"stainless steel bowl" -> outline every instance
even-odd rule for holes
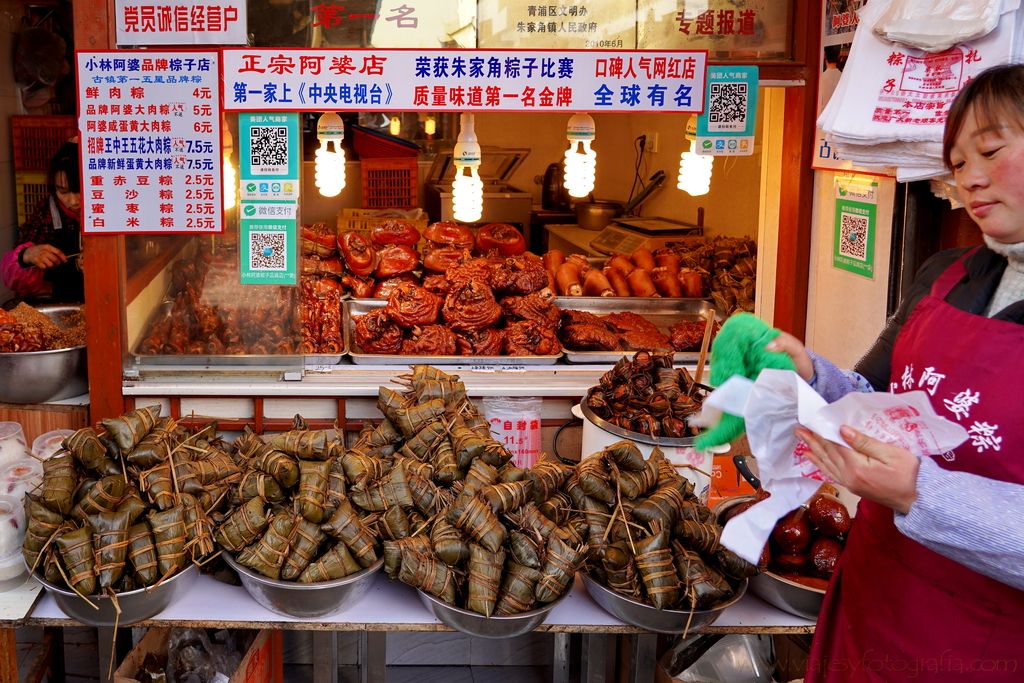
[[[433,616],[446,625],[468,635],[494,639],[509,638],[529,633],[544,622],[551,611],[566,595],[537,609],[513,615],[487,617],[478,613],[453,606],[419,589],[418,592],[421,602]]]
[[[734,595],[728,600],[711,609],[690,611],[658,609],[627,597],[602,585],[584,573],[581,573],[586,589],[595,602],[612,615],[624,622],[651,631],[670,634],[698,632],[702,628],[711,624],[729,607],[737,602],[745,593],[748,582],[745,578],[738,586]]]
[[[750,579],[750,586],[751,592],[770,604],[785,612],[813,620],[817,618],[826,592],[825,590],[813,588],[767,571]]]
[[[118,617],[114,602],[110,597],[93,595],[88,596],[88,600],[99,609],[94,609],[85,600],[66,588],[57,586],[47,581],[38,573],[33,573],[33,578],[43,585],[48,592],[52,594],[57,605],[67,616],[83,624],[91,626],[127,626],[153,617],[165,609],[178,597],[186,593],[193,584],[199,573],[197,565],[191,565],[153,588],[145,588],[116,594],[117,605],[120,609],[120,617]]]
[[[86,353],[85,345],[70,348],[44,351],[0,353],[0,375],[11,380],[0,383],[0,402],[18,404],[41,403],[69,398],[84,394],[88,391]],[[77,305],[46,305],[35,308],[45,314],[59,326],[68,327],[67,319],[82,308]]]
[[[267,609],[282,615],[304,618],[320,617],[341,610],[359,599],[367,591],[383,564],[383,558],[366,569],[336,580],[314,583],[303,583],[270,579],[240,564],[226,552],[222,554],[227,563],[237,572],[243,586],[256,602]]]

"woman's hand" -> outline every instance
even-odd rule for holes
[[[811,381],[814,376],[814,370],[813,363],[806,349],[798,339],[785,332],[781,332],[778,336],[766,345],[765,350],[786,353],[793,361],[798,375],[807,382]]]
[[[810,450],[805,455],[829,477],[858,495],[886,506],[905,515],[917,497],[916,480],[920,464],[918,458],[903,447],[882,442],[845,425],[840,428],[840,435],[852,448],[846,448],[817,435],[804,428],[796,428],[795,435],[807,444]]]
[[[21,257],[23,262],[44,270],[50,268],[60,265],[66,262],[67,258],[61,250],[52,245],[47,244],[31,245],[24,249]]]

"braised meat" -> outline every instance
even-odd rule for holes
[[[382,354],[396,354],[401,351],[402,343],[402,329],[391,321],[385,308],[381,308],[362,316],[355,317],[355,345],[365,353]]]
[[[505,332],[501,329],[491,327],[479,330],[469,330],[456,334],[456,344],[459,355],[474,356],[496,356],[501,355],[504,347]]]
[[[469,252],[466,250],[443,247],[445,248],[432,248],[426,251],[423,260],[423,265],[425,269],[436,273],[446,273],[455,266],[462,260],[469,258]]]
[[[699,351],[702,343],[706,324],[702,319],[692,321],[681,321],[674,324],[669,328],[670,342],[675,351]],[[720,326],[716,320],[712,329],[712,339]]]
[[[561,326],[564,328],[571,325],[584,324],[590,324],[602,326],[610,330],[613,329],[606,325],[601,316],[586,311],[570,310],[561,310]]]
[[[445,322],[455,331],[477,330],[492,326],[501,318],[502,311],[495,299],[492,291],[486,284],[473,280],[461,285],[453,285],[446,297],[442,312]]]
[[[522,295],[531,293],[545,288],[548,283],[548,276],[541,258],[534,254],[527,252],[516,256],[507,258],[496,268],[491,271],[489,283],[496,292],[512,295]]]
[[[338,245],[348,268],[355,276],[364,277],[372,274],[378,263],[378,258],[376,250],[366,236],[356,231],[348,231],[339,236]]]
[[[441,297],[445,297],[450,287],[450,283],[444,274],[431,274],[424,276],[422,284],[423,288],[436,294]]]
[[[624,347],[628,350],[647,351],[672,351],[668,336],[656,330],[653,332],[642,330],[632,330],[621,333]]]
[[[430,325],[436,323],[441,305],[440,297],[417,285],[410,283],[401,283],[392,291],[385,309],[392,320],[400,326],[408,328],[416,326]]]
[[[637,331],[655,334],[659,332],[657,327],[647,319],[633,312],[614,312],[603,316],[603,319],[614,328],[621,332],[628,332]]]
[[[411,273],[403,273],[403,274],[377,281],[373,289],[372,296],[375,298],[387,299],[398,286],[403,283],[409,283],[416,284],[416,277]]]
[[[410,355],[447,356],[455,355],[457,350],[455,334],[444,325],[429,325],[422,327],[414,327],[411,331],[409,337],[403,341],[400,353]]]
[[[560,311],[553,303],[553,296],[546,295],[541,292],[535,292],[527,295],[507,297],[501,301],[501,307],[507,317],[511,319],[531,320],[546,326],[555,327],[559,324],[560,316]]]
[[[517,321],[509,324],[506,329],[505,344],[505,354],[512,356],[535,355],[555,355],[561,351],[561,345],[558,339],[555,329],[543,326],[531,321]]]
[[[420,240],[420,234],[416,227],[406,221],[394,219],[385,221],[373,228],[370,236],[371,242],[375,247],[380,248],[390,245],[403,245],[415,247]]]
[[[385,278],[411,272],[419,266],[419,255],[413,247],[401,244],[395,244],[382,247],[378,252],[378,262],[373,274],[378,278]]]
[[[601,324],[592,324],[582,323],[562,327],[560,336],[566,346],[574,350],[597,351],[610,351],[622,349],[620,335]]]
[[[486,284],[489,283],[492,270],[497,266],[495,262],[484,257],[468,258],[468,251],[465,258],[450,268],[445,274],[451,286],[461,285],[473,280]]]

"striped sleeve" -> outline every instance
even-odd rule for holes
[[[1024,591],[1024,526],[1018,523],[1024,512],[1024,486],[990,479],[971,474],[944,470],[929,458],[922,458],[917,481],[918,497],[906,515],[895,513],[895,525],[903,534],[936,552],[952,559],[980,573]]]
[[[854,392],[873,392],[873,388],[866,378],[851,370],[842,370],[825,358],[808,350],[814,369],[814,375],[809,383],[811,387],[829,403],[834,402],[846,394]]]

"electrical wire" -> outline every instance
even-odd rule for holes
[[[634,177],[627,203],[632,200],[636,191],[637,182],[639,182],[641,191],[645,188],[645,184],[640,173],[640,169],[643,159],[646,143],[646,136],[642,135],[635,138],[634,143],[635,158]]]

